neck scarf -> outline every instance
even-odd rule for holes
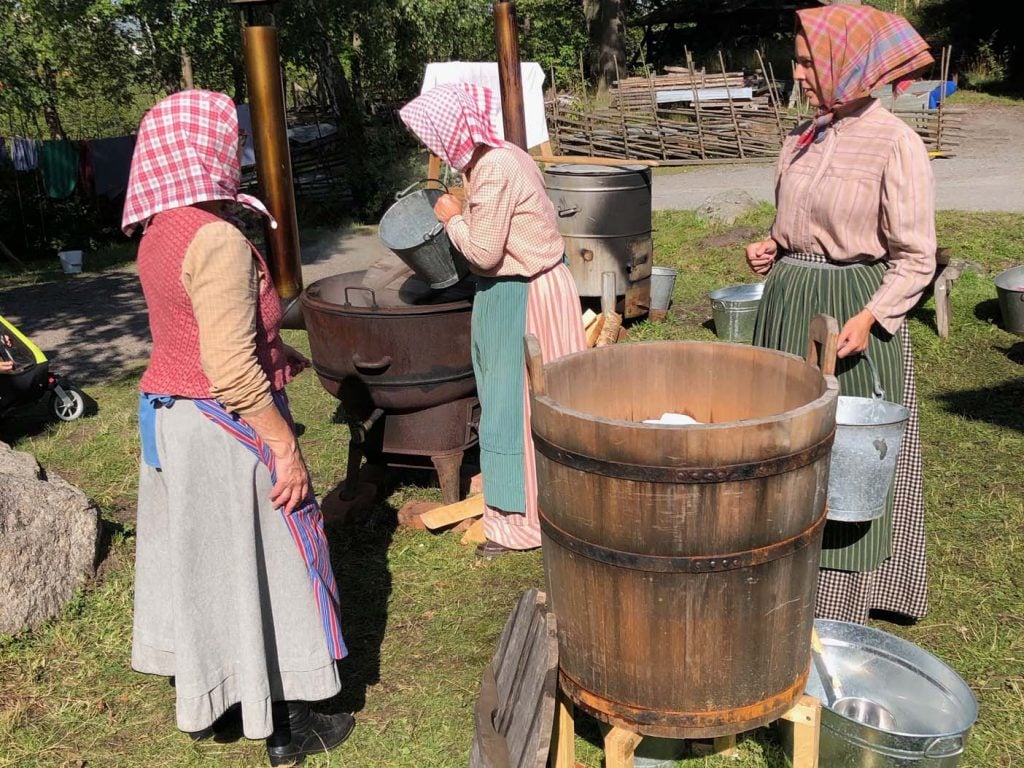
[[[189,90],[172,94],[158,103],[143,117],[137,136],[122,219],[122,230],[129,235],[140,225],[145,225],[152,216],[163,211],[207,201],[231,201],[252,209],[267,217],[274,228],[276,223],[263,204],[255,198],[238,192],[241,176],[238,155],[239,130],[235,105],[225,94],[201,90]]]
[[[495,127],[495,118],[500,106],[492,90],[486,87],[466,83],[439,85],[409,102],[398,112],[402,121],[430,151],[451,167],[462,172],[470,162],[477,146],[485,145],[497,148],[504,146],[501,136]]]
[[[899,90],[910,83],[906,78],[932,63],[934,59],[928,52],[928,45],[903,17],[883,12],[867,6],[830,5],[797,11],[799,27],[807,37],[822,104],[819,108],[819,114],[797,142],[799,147],[807,147],[820,132],[833,121],[836,108],[871,94],[874,89],[893,82]]]

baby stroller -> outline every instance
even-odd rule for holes
[[[0,417],[15,407],[35,402],[45,395],[49,395],[49,406],[53,414],[62,421],[71,421],[80,417],[85,411],[85,400],[81,391],[57,374],[50,371],[46,355],[4,317],[0,315],[0,363],[9,363],[13,365],[9,369],[6,364],[0,367]]]

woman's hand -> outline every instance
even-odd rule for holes
[[[841,330],[837,340],[837,357],[842,358],[861,353],[867,349],[869,345],[871,330],[876,320],[873,314],[869,310],[865,309],[847,321]]]
[[[763,240],[752,243],[746,247],[745,254],[748,264],[753,272],[760,275],[766,275],[771,269],[777,256],[778,250],[778,245],[774,239],[770,237]]]
[[[288,344],[283,344],[287,363],[291,376],[295,376],[312,366],[311,361]]]
[[[462,213],[462,204],[455,196],[449,193],[444,193],[437,201],[434,206],[434,211],[438,219],[446,226],[451,218]]]
[[[277,481],[270,493],[270,500],[275,508],[284,508],[285,514],[290,514],[297,507],[305,502],[310,493],[310,483],[309,474],[302,455],[297,443],[293,440],[290,445],[283,451],[274,450]]]

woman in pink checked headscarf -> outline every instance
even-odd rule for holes
[[[139,422],[142,451],[139,485],[132,667],[140,671],[174,678],[177,726],[199,741],[238,727],[248,738],[265,738],[271,765],[291,764],[340,744],[355,726],[351,714],[314,714],[306,702],[332,697],[341,688],[335,662],[346,655],[339,622],[339,599],[320,513],[291,421],[283,387],[308,363],[280,338],[281,307],[262,255],[226,217],[237,204],[269,216],[260,201],[239,193],[240,139],[235,104],[223,94],[193,89],[167,97],[144,115],[138,135],[122,222],[126,234],[142,228],[137,267],[146,300],[153,343],[149,364],[140,382]]]
[[[894,613],[917,620],[926,614],[927,600],[921,460],[912,354],[906,318],[921,296],[935,270],[934,187],[927,149],[912,128],[886,110],[871,94],[887,84],[899,90],[909,77],[932,63],[927,44],[904,19],[866,6],[834,5],[798,11],[794,79],[818,115],[788,137],[781,152],[776,175],[777,215],[769,238],[749,245],[745,253],[753,271],[767,277],[755,330],[755,344],[803,355],[811,317],[821,312],[835,317],[839,324],[837,373],[843,395],[871,396],[875,385],[865,354],[877,366],[887,399],[905,404],[911,412],[900,452],[889,507],[881,518],[865,523],[829,522],[825,529],[816,610],[819,617],[865,623],[871,611]]]
[[[564,244],[557,228],[556,214],[535,161],[523,150],[501,139],[495,128],[494,117],[498,112],[494,93],[486,87],[465,84],[437,86],[410,102],[400,112],[401,119],[432,153],[464,175],[466,207],[451,195],[442,196],[434,208],[454,246],[465,256],[477,278],[472,320],[473,362],[481,408],[479,439],[486,508],[484,518],[487,541],[479,546],[476,553],[485,558],[541,546],[536,472],[524,373],[523,334],[537,336],[545,363],[586,347],[578,294],[573,277],[564,263]]]

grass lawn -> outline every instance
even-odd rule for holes
[[[1024,342],[1000,329],[991,275],[1020,260],[1024,249],[1024,215],[942,213],[939,218],[940,242],[975,264],[983,274],[966,273],[953,288],[952,337],[937,338],[931,301],[913,313],[912,330],[917,355],[928,507],[931,613],[913,628],[879,624],[935,653],[963,675],[979,697],[982,712],[961,766],[980,768],[1024,764],[1024,424]],[[248,766],[264,764],[263,743],[193,744],[173,727],[174,692],[165,679],[135,674],[128,669],[132,605],[133,516],[138,446],[134,428],[135,384],[140,370],[129,370],[121,380],[87,390],[99,406],[96,414],[77,422],[39,428],[25,415],[0,425],[0,436],[35,454],[43,466],[79,484],[101,507],[110,537],[100,577],[71,604],[63,617],[22,638],[0,638],[0,766]],[[510,608],[524,589],[544,583],[540,555],[535,552],[482,564],[455,537],[394,528],[394,512],[408,497],[440,499],[427,477],[399,476],[368,524],[330,530],[335,566],[343,592],[343,621],[352,656],[341,664],[346,685],[336,706],[357,710],[358,727],[348,744],[334,754],[308,760],[310,766],[465,766],[478,680]],[[640,323],[630,328],[630,341],[659,338],[713,340],[708,290],[753,279],[742,261],[742,243],[765,232],[773,211],[764,205],[738,223],[744,232],[702,224],[688,211],[655,214],[657,261],[679,268],[671,317],[663,324]],[[333,422],[337,404],[308,374],[290,389],[297,420],[306,427],[301,441],[319,490],[326,491],[341,481],[345,464],[346,428]],[[692,757],[679,765],[749,768],[784,765],[773,733],[763,729],[740,739],[739,759]],[[595,724],[583,722],[577,752],[584,766],[601,766]],[[304,333],[287,332],[289,343],[307,348]]]

